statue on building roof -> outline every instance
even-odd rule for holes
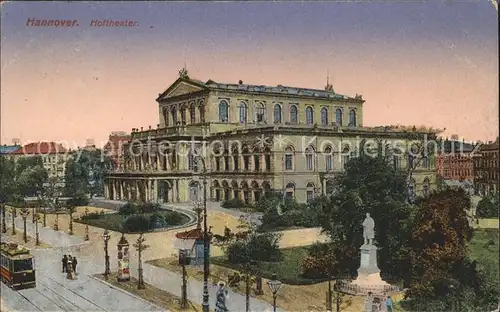
[[[180,70],[179,71],[179,77],[185,79],[189,79],[188,72],[186,66],[185,66]]]
[[[327,74],[327,83],[325,87],[325,91],[333,92],[334,93],[333,85],[329,83],[329,74]]]

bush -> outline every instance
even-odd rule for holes
[[[167,224],[166,223],[164,218],[161,214],[155,213],[149,217],[149,229],[157,229],[166,227]]]
[[[184,215],[176,211],[169,211],[164,214],[163,217],[164,220],[167,225],[177,225],[181,224],[184,219]]]
[[[281,260],[281,252],[279,248],[279,239],[281,238],[281,234],[275,233],[260,233],[256,234],[252,234],[248,240],[239,240],[229,245],[226,252],[229,263],[238,264],[247,263],[251,261],[260,261],[275,262]]]
[[[138,205],[138,208],[139,212],[144,213],[153,213],[158,211],[161,207],[161,205],[157,203],[152,203],[146,202],[148,203],[142,203]]]
[[[141,215],[132,215],[127,218],[122,224],[122,228],[124,232],[130,232],[134,233],[141,232],[147,232],[149,229],[150,220],[146,217]]]
[[[137,206],[130,202],[128,202],[119,208],[119,214],[124,215],[132,215],[137,213],[138,211],[138,210]]]
[[[89,220],[98,219],[102,216],[103,212],[103,211],[99,212],[95,212],[89,213],[80,217],[80,220]]]
[[[264,261],[275,262],[281,260],[281,252],[279,248],[279,239],[281,238],[281,234],[275,233],[260,233],[252,235],[247,243],[249,248],[250,254],[252,260],[260,261]]]
[[[247,206],[244,202],[236,198],[226,201],[225,201],[220,205],[224,208],[243,208]]]
[[[228,246],[226,253],[227,253],[228,261],[231,263],[236,264],[240,264],[249,262],[251,258],[250,255],[247,242],[243,241],[236,241],[236,242]]]
[[[499,214],[498,207],[498,196],[488,196],[490,197],[486,197],[482,198],[478,204],[476,211],[476,215],[480,218],[498,218]]]

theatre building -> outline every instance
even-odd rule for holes
[[[363,127],[363,106],[365,102],[360,95],[352,97],[336,93],[330,83],[323,89],[311,89],[298,87],[251,85],[242,82],[232,83],[220,83],[210,80],[204,82],[189,78],[186,70],[181,70],[178,79],[157,97],[158,125],[132,130],[130,143],[124,147],[123,161],[117,169],[106,176],[105,183],[106,198],[114,199],[176,203],[201,200],[205,179],[208,200],[221,201],[237,198],[247,202],[255,202],[266,192],[279,192],[300,202],[305,202],[320,194],[322,189],[329,191],[334,176],[343,170],[346,163],[365,149],[365,144],[374,140],[386,146],[397,141],[400,147],[422,139],[436,137],[436,131],[393,127]],[[414,194],[425,194],[436,185],[436,175],[433,156],[428,156],[416,165],[409,188]],[[415,157],[403,153],[391,153],[393,166],[404,168],[416,163]]]

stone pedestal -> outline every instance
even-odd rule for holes
[[[380,274],[380,270],[377,265],[377,247],[373,245],[363,245],[360,249],[361,253],[361,257],[360,266],[358,270],[358,275],[356,279],[351,283],[356,286],[362,289],[364,293],[372,292],[373,293],[378,293],[386,291],[387,288],[391,288],[389,284],[381,279]]]

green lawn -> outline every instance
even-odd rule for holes
[[[302,260],[306,257],[309,246],[298,247],[282,249],[283,260],[279,262],[258,262],[251,268],[255,271],[255,275],[270,279],[273,273],[277,274],[277,279],[287,284],[294,285],[304,285],[317,283],[323,281],[318,279],[312,279],[301,277],[302,270],[301,265]],[[240,266],[229,263],[226,257],[222,256],[223,257],[212,257],[210,261],[214,264],[238,270],[242,270]]]
[[[97,218],[82,220],[75,220],[75,222],[86,224],[97,227],[114,231],[121,232],[121,224],[131,215],[122,215],[118,213],[111,213],[107,214],[100,214]],[[190,219],[185,215],[177,212],[167,211],[160,211],[159,214],[163,216],[169,215],[173,213],[181,215],[180,217],[174,218],[175,221],[168,224],[167,228],[170,227],[187,223]],[[144,213],[140,214],[148,218],[154,213]]]
[[[489,229],[478,229],[474,230],[473,237],[469,246],[470,254],[473,259],[478,261],[478,266],[488,266],[492,269],[496,270],[495,274],[498,274],[499,262],[499,229]]]

